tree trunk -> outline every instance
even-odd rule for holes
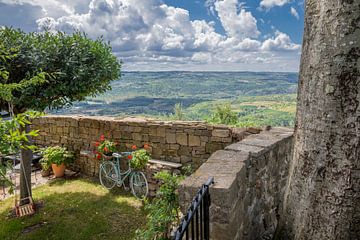
[[[300,69],[294,155],[290,168],[290,174],[284,204],[284,209],[277,237],[283,239],[360,239],[360,106],[360,0],[306,0],[305,28]]]
[[[21,199],[29,197],[32,194],[31,189],[31,163],[33,156],[33,154],[31,150],[25,149],[21,149],[21,155],[20,176],[20,197]],[[30,125],[26,124],[24,128],[20,130],[23,131],[29,132],[30,130]],[[24,204],[28,203],[28,201],[21,201],[20,204]],[[30,141],[24,145],[31,145],[31,139],[28,140]]]

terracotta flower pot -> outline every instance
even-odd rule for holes
[[[65,169],[65,164],[63,163],[60,165],[52,164],[52,169],[56,178],[65,176],[64,175]]]

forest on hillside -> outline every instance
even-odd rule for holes
[[[117,116],[142,116],[170,120],[180,119],[185,120],[203,120],[213,123],[222,123],[239,126],[262,126],[266,125],[279,126],[293,126],[296,105],[297,73],[244,72],[125,72],[119,80],[112,82],[112,90],[96,97],[89,98],[85,101],[78,102],[73,105],[54,112],[58,114],[75,114]],[[231,121],[219,118],[220,114],[230,115]]]

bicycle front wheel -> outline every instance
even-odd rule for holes
[[[99,178],[101,185],[106,188],[110,190],[111,189],[116,185],[116,181],[118,178],[118,176],[114,163],[108,161],[106,162],[105,162],[100,165]]]
[[[132,193],[135,197],[140,199],[145,198],[148,194],[148,183],[146,178],[143,172],[136,171],[131,174],[130,181],[130,185],[132,192]]]

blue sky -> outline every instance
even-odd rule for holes
[[[303,20],[304,10],[303,1],[287,0],[182,0],[0,0],[0,26],[11,26],[28,31],[41,31],[45,25],[53,31],[59,31],[71,32],[77,29],[86,32],[90,37],[95,38],[102,36],[112,44],[114,53],[124,62],[123,70],[147,70],[157,71],[166,70],[219,71],[298,71],[303,30]]]

